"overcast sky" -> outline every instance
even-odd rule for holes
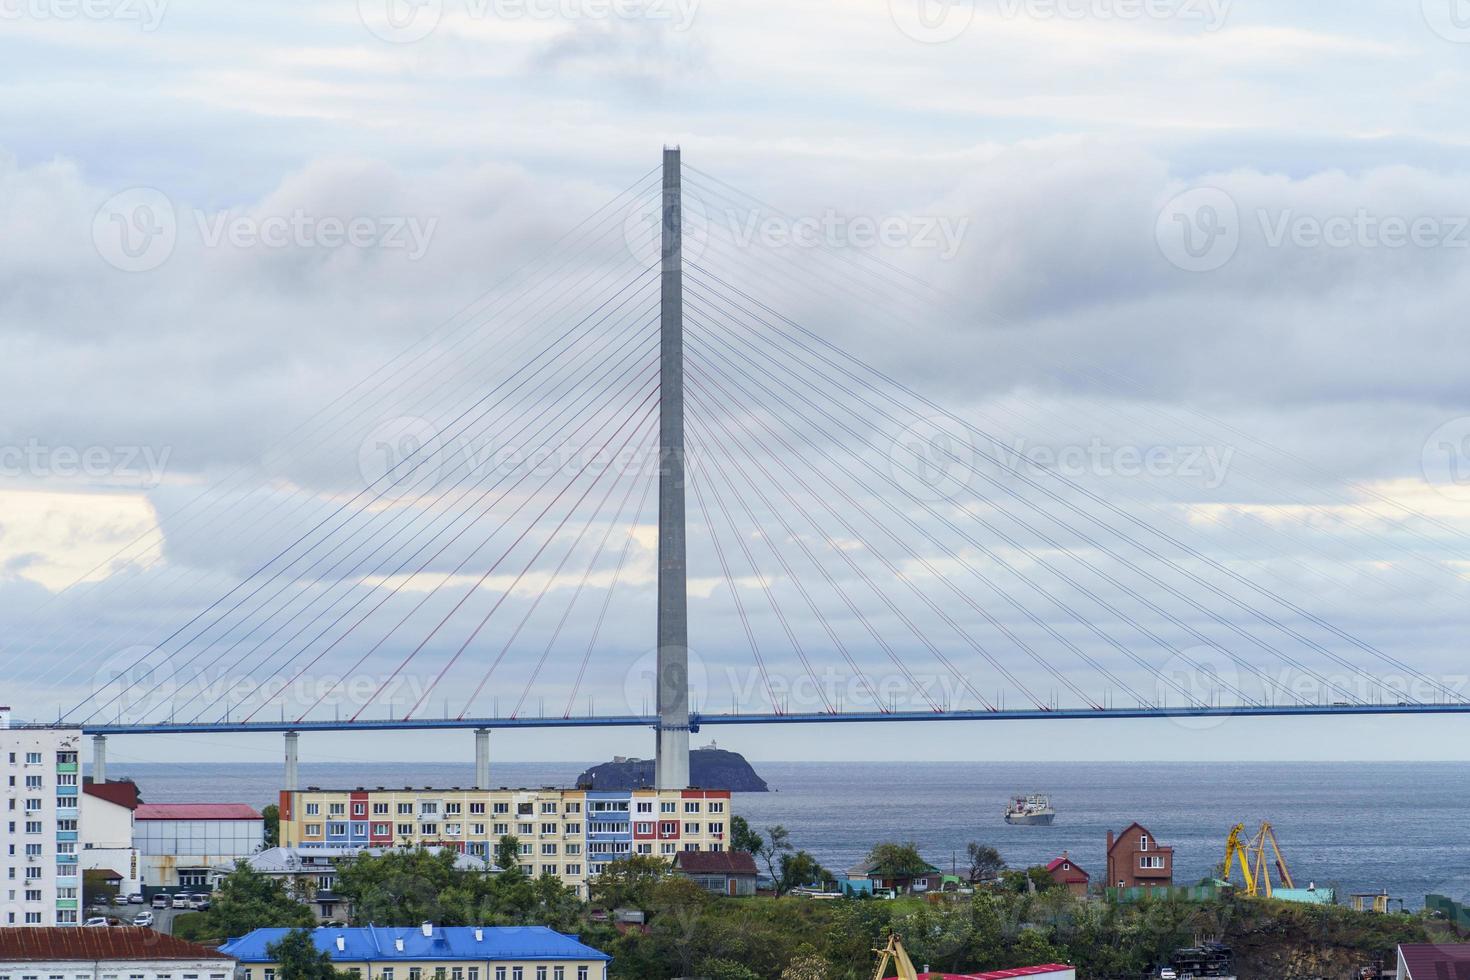
[[[186,0],[0,0],[0,615],[6,698],[22,717],[416,714],[642,713],[650,697],[654,569],[650,445],[655,179],[663,145],[683,147],[689,275],[690,599],[693,698],[704,711],[822,710],[888,701],[905,707],[1258,700],[1466,698],[1470,508],[1469,168],[1470,21],[1454,0],[1303,3],[1259,0],[796,0],[332,0],[227,6]],[[1459,718],[1394,720],[1011,723],[705,730],[756,759],[1466,758]],[[535,760],[652,753],[650,732],[497,734],[496,754]],[[469,756],[469,734],[307,738],[308,760]],[[276,738],[118,739],[120,758],[274,758]],[[433,466],[382,496],[393,455],[434,453]],[[303,560],[257,595],[255,569],[295,546]],[[297,682],[281,698],[235,691],[272,678]],[[542,424],[560,467],[530,467]],[[350,624],[384,595],[387,605],[342,637],[315,625]],[[614,479],[597,447],[633,460]],[[468,529],[437,552],[436,526]],[[498,465],[505,493],[476,495]]]

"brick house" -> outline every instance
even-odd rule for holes
[[[1133,887],[1170,886],[1173,882],[1173,848],[1160,845],[1150,832],[1135,821],[1117,835],[1110,830],[1107,834],[1106,886],[1111,887]]]
[[[1068,852],[1063,850],[1062,855],[1049,863],[1046,868],[1054,880],[1072,894],[1080,897],[1086,895],[1090,877],[1087,872],[1070,859]]]

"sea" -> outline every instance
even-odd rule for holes
[[[769,793],[736,793],[732,809],[758,830],[782,824],[793,843],[836,872],[858,863],[876,841],[914,842],[931,864],[964,870],[966,844],[975,841],[994,846],[1011,867],[1047,862],[1065,852],[1097,881],[1103,879],[1105,834],[1139,820],[1161,843],[1175,847],[1175,883],[1193,883],[1214,873],[1224,856],[1224,842],[1232,824],[1243,823],[1251,834],[1263,819],[1271,821],[1296,884],[1335,887],[1342,902],[1353,892],[1388,892],[1394,908],[1420,908],[1429,892],[1470,899],[1470,766],[1460,763],[1145,763],[751,762],[772,789]],[[259,807],[276,800],[282,772],[278,763],[113,763],[108,776],[135,778],[147,802],[199,801],[246,802]],[[329,788],[470,786],[474,775],[470,763],[336,763],[301,764],[301,784]],[[591,762],[505,763],[494,765],[494,786],[569,786]],[[1058,816],[1049,827],[1008,826],[1001,819],[1007,798],[1032,791],[1050,794]]]

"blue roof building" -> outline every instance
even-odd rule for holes
[[[542,926],[490,927],[441,927],[426,923],[419,927],[319,927],[311,931],[316,948],[329,954],[336,966],[366,980],[605,980],[610,956],[571,937]],[[267,950],[291,931],[283,928],[265,928],[226,942],[220,950],[238,961],[245,980],[276,980],[276,965]]]

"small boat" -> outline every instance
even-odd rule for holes
[[[1052,825],[1056,815],[1049,797],[1044,794],[1030,794],[1025,796],[1018,796],[1008,803],[1004,813],[1005,823],[1016,825]]]

